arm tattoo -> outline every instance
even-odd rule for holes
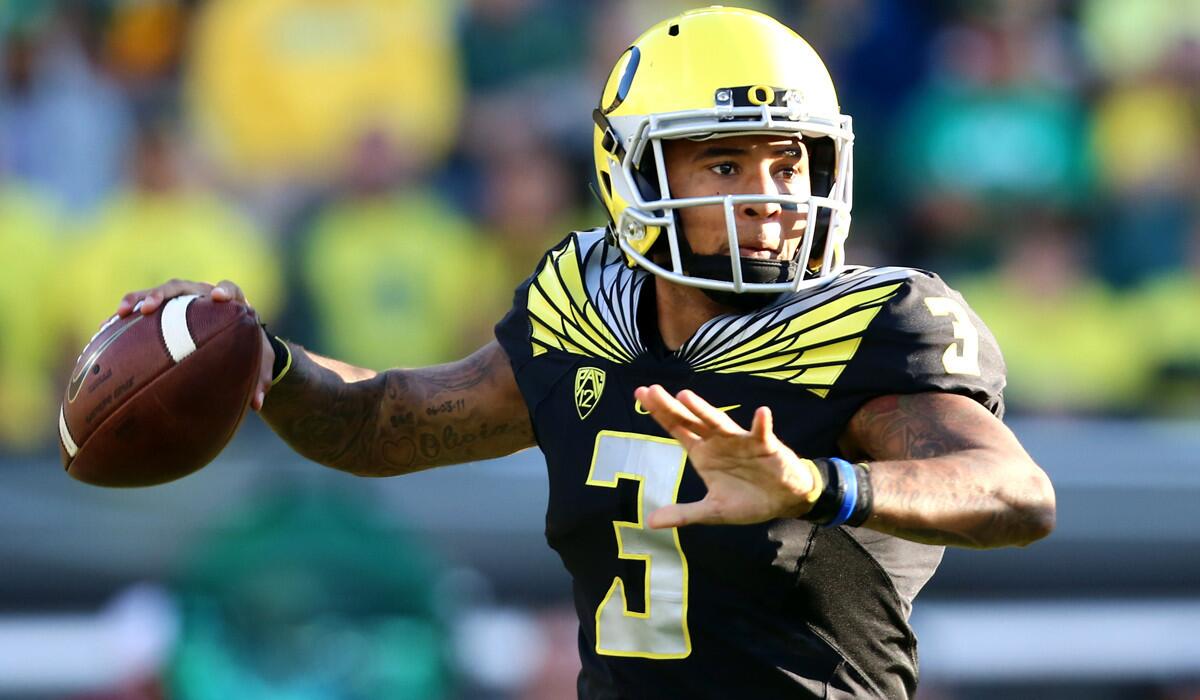
[[[1053,494],[1048,480],[1003,424],[974,401],[961,396],[933,393],[881,397],[868,403],[852,418],[842,442],[843,451],[859,459],[870,459],[876,509],[867,526],[907,539],[933,544],[979,547],[1025,544],[1047,533],[1053,525]]]
[[[497,457],[534,444],[528,415],[503,351],[494,342],[461,362],[414,370],[390,370],[359,381],[348,381],[342,374],[314,361],[308,353],[293,345],[293,368],[271,391],[262,414],[274,431],[302,455],[322,464],[363,476],[392,476],[437,466]]]
[[[969,426],[978,419],[978,411],[973,410],[974,404],[965,407],[959,402],[940,401],[933,395],[917,394],[885,396],[868,403],[852,419],[849,432],[871,447],[873,452],[882,452],[905,459],[920,459],[939,456],[980,446],[970,438]]]

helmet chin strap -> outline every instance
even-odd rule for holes
[[[740,257],[743,283],[772,283],[789,282],[795,279],[797,267],[795,261],[774,260]],[[683,261],[685,271],[694,276],[733,282],[729,255],[698,255],[691,252]],[[703,292],[710,298],[723,305],[731,307],[743,312],[753,311],[764,307],[777,300],[781,293],[759,293],[723,291],[702,288]]]
[[[673,212],[683,271],[688,275],[733,283],[733,275],[730,255],[698,255],[692,250],[683,230],[681,218],[677,210]],[[743,282],[759,284],[790,282],[795,280],[798,265],[794,260],[770,260],[758,258],[739,257]],[[751,312],[762,308],[777,300],[781,293],[741,293],[700,288],[708,297],[719,304],[733,308],[740,312]]]

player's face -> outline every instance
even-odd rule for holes
[[[769,135],[747,135],[700,141],[683,139],[664,142],[664,154],[670,194],[675,198],[740,194],[781,194],[805,197],[810,193],[807,150],[799,139]],[[742,203],[734,208],[740,257],[790,260],[802,240],[808,214],[776,203]],[[703,255],[731,254],[723,206],[703,206],[680,209],[679,213],[688,242],[695,253]]]

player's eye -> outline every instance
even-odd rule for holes
[[[709,169],[716,174],[722,176],[730,176],[736,174],[737,169],[735,164],[728,162],[714,164]]]

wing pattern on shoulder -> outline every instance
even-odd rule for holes
[[[906,268],[852,268],[836,281],[812,294],[791,296],[752,315],[722,316],[711,320],[680,351],[696,371],[748,374],[803,386],[823,398],[856,353],[868,326],[886,302],[895,295],[912,271]]]
[[[635,321],[636,298],[645,278],[626,267],[597,231],[572,235],[563,246],[551,253],[528,289],[528,313],[532,328],[531,340],[535,357],[552,350],[606,359],[616,363],[630,363],[643,349]]]

